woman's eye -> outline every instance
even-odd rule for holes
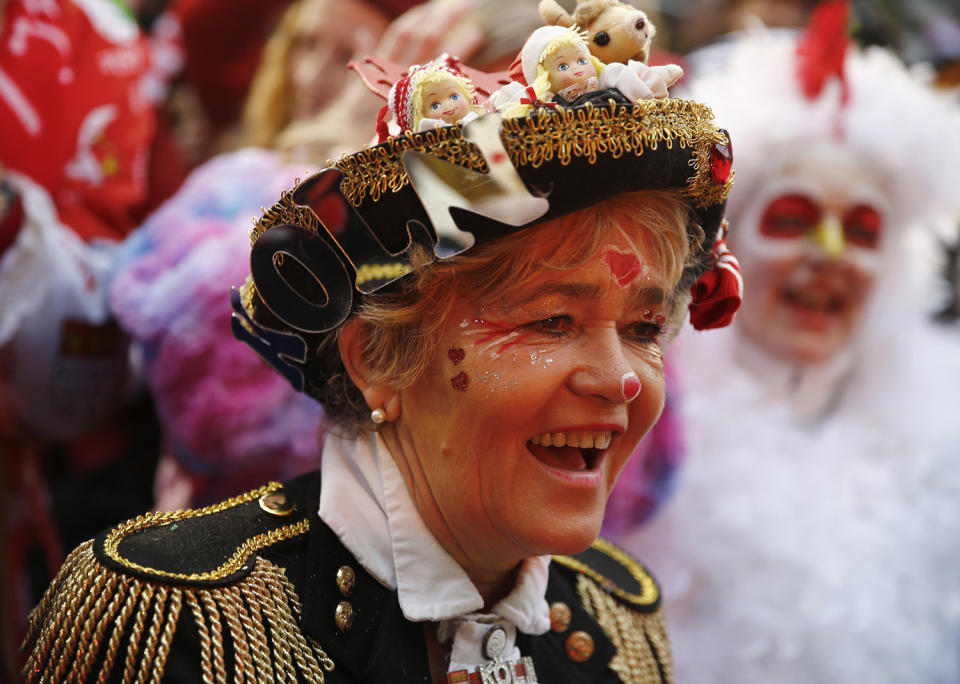
[[[460,99],[458,94],[453,94],[450,96],[450,100],[453,101],[457,101]]]
[[[562,64],[558,65],[558,70],[563,71],[564,71],[568,70],[569,66],[567,63],[560,63]]]
[[[586,65],[587,63],[587,59],[583,57],[582,57],[578,59],[578,64],[581,65]]]
[[[663,333],[663,326],[653,323],[645,321],[638,321],[627,325],[622,334],[636,341],[645,343],[656,342]]]
[[[525,327],[554,336],[560,336],[570,331],[572,327],[572,320],[570,316],[562,315],[543,319],[526,324]]]
[[[430,109],[434,111],[439,109],[440,107],[440,103],[436,102],[435,102],[430,105]]]

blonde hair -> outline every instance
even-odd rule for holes
[[[664,279],[671,294],[668,303],[670,327],[677,328],[683,318],[689,295],[680,284],[684,269],[691,265],[702,235],[689,238],[690,209],[677,193],[669,191],[634,191],[554,220],[518,231],[511,235],[474,248],[465,254],[437,261],[424,249],[417,256],[414,271],[397,291],[366,296],[355,315],[360,322],[361,355],[368,380],[388,382],[398,388],[410,387],[425,370],[454,307],[465,301],[499,301],[547,271],[567,271],[583,265],[604,243],[621,236],[639,252],[641,244],[663,269]],[[370,414],[361,394],[347,377],[334,344],[321,344],[319,355],[335,355],[336,366],[318,395],[329,417],[344,428],[360,430]]]
[[[244,144],[265,147],[272,146],[276,138],[292,120],[291,103],[292,80],[289,67],[290,57],[298,32],[304,7],[318,0],[299,0],[286,9],[279,23],[266,42],[260,64],[251,84],[242,115],[244,135]]]
[[[411,98],[413,103],[412,112],[412,130],[416,131],[421,120],[425,118],[423,91],[427,86],[449,80],[454,81],[460,89],[461,93],[466,99],[471,110],[478,113],[483,111],[480,106],[473,104],[476,97],[475,88],[469,79],[457,75],[446,69],[439,67],[425,69],[424,73],[417,78]]]

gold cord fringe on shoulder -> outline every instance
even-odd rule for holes
[[[242,580],[225,587],[200,588],[160,584],[119,573],[100,564],[93,551],[93,541],[87,541],[69,556],[57,577],[30,616],[29,631],[22,648],[32,650],[23,673],[27,682],[50,683],[96,680],[102,682],[119,669],[124,683],[160,682],[175,636],[178,620],[185,610],[192,618],[199,635],[204,684],[225,684],[229,682],[324,682],[324,672],[334,670],[334,664],[320,645],[304,636],[298,626],[300,601],[282,569],[259,557],[253,572]],[[226,670],[224,640],[231,641],[234,655],[232,672]]]
[[[585,608],[597,621],[617,649],[616,656],[610,661],[610,666],[625,684],[667,684],[673,681],[671,653],[661,608],[651,613],[631,609],[606,592],[592,578],[582,574],[577,576],[577,592]]]

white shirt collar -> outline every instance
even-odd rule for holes
[[[483,609],[483,599],[463,569],[441,546],[420,517],[397,466],[377,433],[371,433],[354,441],[329,435],[324,446],[321,469],[322,479],[319,515],[370,574],[387,587],[397,591],[402,612],[409,621],[438,621],[455,620],[459,622]],[[522,565],[514,590],[490,610],[523,633],[541,634],[549,630],[549,609],[545,599],[550,556],[532,557]]]

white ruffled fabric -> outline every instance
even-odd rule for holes
[[[683,69],[677,65],[666,65],[651,67],[644,63],[633,60],[629,60],[628,64],[614,63],[606,65],[600,75],[600,88],[615,88],[634,103],[642,99],[649,99],[669,97],[668,88],[683,76]]]
[[[522,655],[515,644],[517,631],[533,635],[544,634],[549,628],[549,608],[545,599],[549,570],[550,556],[528,558],[522,565],[514,590],[486,612],[482,612],[483,599],[465,572],[441,546],[420,517],[397,466],[375,432],[354,441],[331,435],[326,440],[322,460],[322,484],[319,515],[370,574],[387,587],[397,591],[401,609],[407,620],[439,622],[437,634],[441,643],[450,642],[449,671],[471,669],[490,662],[482,654],[482,639],[496,623],[504,627],[508,639],[501,658],[514,660]]]
[[[51,439],[70,439],[96,424],[130,399],[137,385],[135,362],[124,343],[114,351],[91,355],[65,349],[64,326],[70,322],[99,327],[111,318],[105,290],[120,244],[104,238],[88,243],[60,222],[57,210],[47,191],[23,175],[8,170],[5,176],[21,197],[25,220],[14,242],[0,261],[0,346],[3,350],[3,362],[11,365],[0,373],[5,376],[4,399],[18,423]]]
[[[906,309],[884,310],[863,332],[855,366],[839,364],[806,372],[746,352],[736,330],[691,334],[677,341],[677,365],[686,376],[684,418],[688,433],[688,454],[675,497],[651,524],[622,540],[631,551],[647,559],[662,583],[678,681],[701,684],[754,682],[860,684],[960,682],[960,331],[928,328]],[[814,406],[820,406],[822,420],[810,422]]]

